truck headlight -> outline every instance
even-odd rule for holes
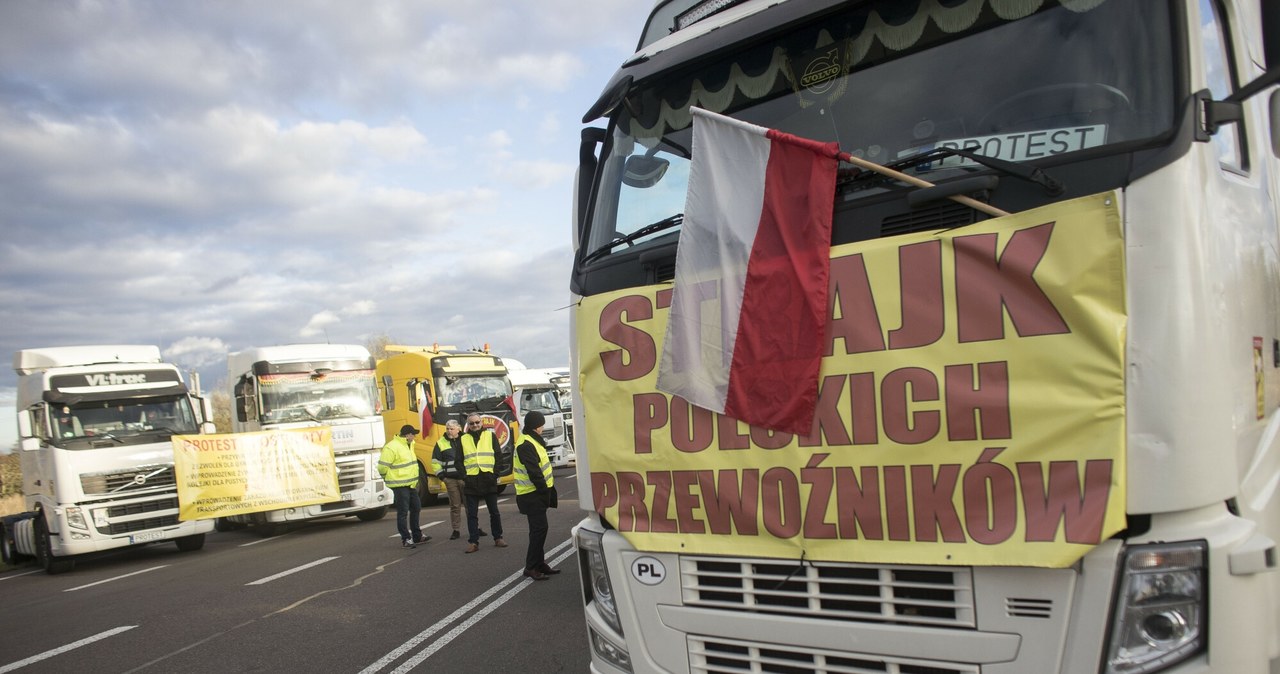
[[[87,522],[81,508],[77,506],[71,506],[66,508],[65,513],[67,523],[70,527],[83,530],[88,530]]]
[[[577,532],[577,543],[581,573],[584,583],[584,600],[588,603],[594,602],[600,614],[611,629],[621,636],[622,630],[603,550],[602,538],[604,534],[580,529]]]
[[[1109,673],[1138,674],[1154,671],[1188,658],[1206,647],[1205,624],[1207,602],[1207,545],[1203,540],[1165,544],[1133,546],[1127,549],[1123,561],[1119,592],[1115,604],[1107,667]]]

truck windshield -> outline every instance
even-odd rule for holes
[[[326,421],[344,418],[371,416],[375,414],[376,386],[373,369],[308,373],[284,373],[259,375],[262,404],[261,423],[277,423],[295,421]]]
[[[689,107],[696,106],[811,139],[837,142],[843,151],[882,164],[936,147],[953,147],[1007,160],[1027,161],[1147,140],[1171,130],[1175,114],[1173,31],[1168,3],[1115,0],[958,0],[954,2],[883,0],[835,14],[674,74],[641,80],[618,110],[599,170],[590,233],[584,243],[584,254],[596,251],[639,230],[682,213],[686,195],[691,134]],[[955,157],[909,169],[933,183],[981,168],[969,160]],[[679,228],[664,227],[615,248],[615,253],[657,239],[669,240]],[[871,186],[844,191],[841,198],[854,199],[877,192]]]
[[[187,397],[165,397],[98,401],[73,405],[51,405],[49,411],[51,437],[55,445],[69,449],[86,449],[102,446],[103,442],[117,444],[136,444],[164,440],[175,434],[194,434],[199,432],[198,422]]]
[[[437,377],[438,405],[454,406],[466,403],[476,403],[484,401],[495,405],[511,395],[511,386],[504,376],[484,375],[464,375],[462,376],[447,376]]]
[[[557,388],[547,388],[545,389],[521,389],[520,394],[520,404],[519,409],[524,412],[535,411],[546,414],[557,414],[561,412]]]

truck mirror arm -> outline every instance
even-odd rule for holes
[[[1200,141],[1206,141],[1215,134],[1223,124],[1239,122],[1243,119],[1243,102],[1280,81],[1280,66],[1271,69],[1220,101],[1212,100],[1211,94],[1206,90],[1199,92],[1195,95],[1201,105],[1202,123],[1196,139]]]

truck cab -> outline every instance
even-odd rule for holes
[[[181,521],[171,437],[213,432],[208,402],[188,390],[177,367],[163,362],[156,346],[122,345],[38,348],[15,352],[13,367],[20,377],[16,407],[26,512],[4,518],[0,530],[0,551],[6,564],[33,558],[50,574],[72,570],[78,556],[120,547],[172,540],[183,552],[202,548],[205,534],[213,528],[211,521]]]

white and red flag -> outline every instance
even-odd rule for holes
[[[808,435],[814,417],[827,314],[832,214],[839,153],[837,144],[812,141],[694,108],[692,155],[687,199],[680,237],[669,322],[658,372],[657,389],[754,426]]]

